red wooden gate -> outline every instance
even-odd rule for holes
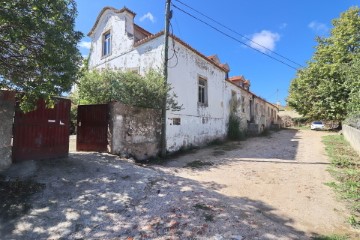
[[[54,108],[50,109],[46,108],[45,102],[39,99],[36,110],[25,114],[21,112],[18,105],[16,106],[14,122],[13,143],[13,149],[12,154],[13,162],[19,162],[27,160],[32,160],[65,157],[68,155],[69,147],[69,133],[70,113],[71,101],[67,99],[55,98],[56,103]]]
[[[103,152],[107,151],[108,139],[107,141],[108,123],[108,117],[109,113],[107,104],[101,104],[97,105],[78,105],[77,128],[77,151],[94,151]]]

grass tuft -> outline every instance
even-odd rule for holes
[[[331,235],[327,236],[321,236],[313,237],[312,240],[346,240],[350,239],[346,236],[342,235]]]
[[[349,202],[351,206],[352,214],[349,218],[349,222],[352,226],[356,227],[360,227],[360,157],[351,147],[348,142],[344,139],[343,135],[329,135],[323,137],[323,142],[325,145],[325,149],[331,161],[331,169],[328,171],[336,178],[337,182],[326,183],[327,185],[335,189],[339,193],[341,197]],[[346,238],[322,238],[325,239],[348,239]]]
[[[188,163],[187,163],[185,167],[197,168],[201,168],[205,166],[211,166],[214,164],[210,162],[205,162],[197,160],[196,160]]]

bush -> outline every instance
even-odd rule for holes
[[[228,131],[227,135],[230,140],[244,140],[246,136],[244,132],[240,130],[240,121],[239,117],[233,114],[230,114],[228,126]]]

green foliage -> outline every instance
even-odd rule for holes
[[[24,111],[29,111],[33,109],[38,98],[43,98],[49,105],[53,104],[50,96],[58,96],[65,92],[70,91],[72,85],[78,77],[78,71],[81,61],[81,55],[77,48],[77,44],[82,37],[82,33],[74,30],[75,22],[75,18],[77,13],[75,0],[14,0],[12,1],[2,1],[0,11],[0,88],[10,89],[23,92],[21,107]]]
[[[346,85],[348,86],[349,90],[349,95],[347,107],[348,112],[353,115],[357,113],[360,117],[360,54],[357,54],[353,62],[349,64],[345,64],[342,69],[343,73],[346,78]]]
[[[229,118],[227,135],[229,140],[244,140],[245,138],[245,134],[241,129],[240,122],[240,118],[238,115],[238,111],[240,106],[240,102],[238,100],[234,95],[230,100],[230,113]]]
[[[360,18],[359,14],[360,10],[358,7],[354,7],[341,14],[340,18],[333,20],[333,28],[329,37],[323,38],[317,38],[318,45],[314,54],[311,60],[306,67],[298,71],[296,78],[292,81],[289,91],[288,104],[301,114],[312,119],[321,119],[343,121],[349,110],[355,106],[360,106],[349,102],[356,101],[359,91],[358,75],[352,73],[359,59],[360,47]]]
[[[132,72],[125,72],[110,70],[98,71],[94,70],[85,73],[80,80],[79,89],[80,104],[94,104],[107,103],[113,101],[118,101],[125,104],[139,107],[161,109],[163,105],[164,98],[167,97],[167,108],[176,111],[181,110],[182,106],[179,106],[176,100],[176,94],[170,95],[171,89],[169,85],[165,86],[163,76],[159,72],[152,70],[148,71],[144,77]]]
[[[337,180],[337,182],[332,182],[327,185],[334,188],[342,197],[350,202],[352,209],[352,214],[349,218],[349,222],[354,226],[359,228],[360,224],[360,157],[351,147],[342,135],[331,135],[323,137],[323,141],[326,147],[326,151],[331,161],[332,167],[330,172],[332,173]]]
[[[331,235],[327,236],[321,236],[313,237],[312,240],[349,240],[350,238],[346,236],[342,235]]]
[[[245,138],[245,134],[240,128],[240,121],[239,117],[233,114],[230,114],[229,118],[228,127],[228,134],[227,132],[228,139],[233,140],[244,140]]]

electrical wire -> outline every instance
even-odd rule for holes
[[[297,68],[287,63],[282,60],[276,58],[266,53],[261,51],[242,41],[236,38],[225,32],[197,17],[181,8],[172,3],[172,6],[181,12],[182,12],[187,15],[204,24],[218,32],[233,40],[246,46],[268,57],[285,65],[295,70],[299,70]],[[179,0],[174,0],[177,1]]]
[[[270,49],[265,46],[258,43],[249,38],[233,29],[232,29],[228,27],[216,20],[204,14],[190,6],[186,4],[179,0],[174,0],[177,2],[183,5],[199,14],[204,17],[210,20],[224,28],[234,33],[251,42],[276,55],[286,60],[299,66],[299,67],[303,67],[302,65],[280,54]]]
[[[172,42],[173,54],[170,58],[167,59],[170,60],[174,58],[175,55],[176,59],[176,63],[172,66],[169,66],[169,68],[175,68],[178,64],[178,60],[179,60],[177,55],[177,51],[175,47],[175,41],[173,37],[171,37]],[[169,35],[173,36],[173,27],[171,23],[172,22],[169,22],[170,28],[170,29],[171,34]]]

